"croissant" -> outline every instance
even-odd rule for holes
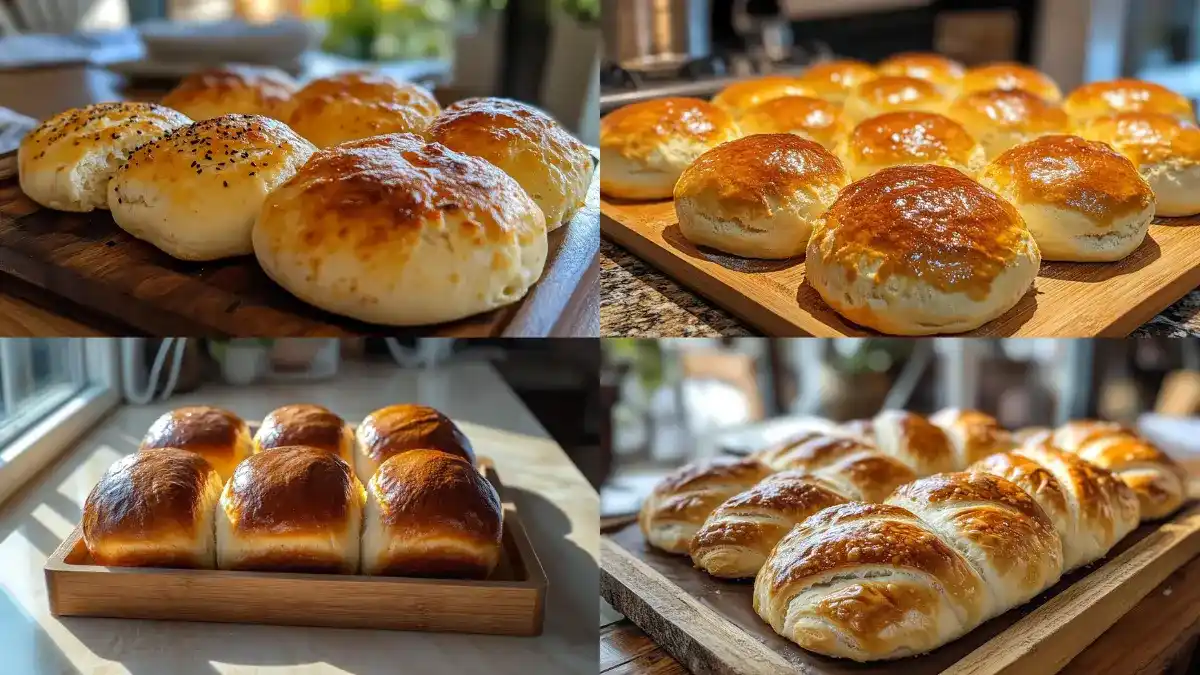
[[[809,473],[824,480],[849,501],[881,502],[898,486],[916,479],[916,475],[908,466],[855,437],[815,433],[810,433],[777,447],[756,454],[757,459],[775,471],[795,470]]]
[[[952,443],[956,456],[956,464],[960,470],[988,456],[1013,449],[1016,446],[1011,434],[1001,426],[997,419],[978,410],[946,408],[929,417],[929,421],[943,430]]]
[[[857,420],[846,423],[839,427],[840,432],[876,446],[882,452],[906,464],[919,476],[964,469],[967,463],[961,461],[950,439],[942,429],[920,415],[906,411],[886,410],[876,415],[872,420]]]
[[[1062,571],[1062,547],[1054,527],[1040,507],[1019,486],[991,474],[977,472],[939,474],[901,486],[883,505],[852,502],[827,508],[804,521],[776,544],[754,580],[753,608],[777,633],[816,653],[862,661],[896,658],[926,652],[959,637],[990,618],[1033,597],[1058,579]]]
[[[661,481],[643,503],[639,513],[639,526],[646,540],[651,545],[669,553],[687,554],[690,541],[711,512],[724,501],[756,484],[771,472],[766,466],[753,459],[747,459],[728,463],[710,463],[690,464],[682,467]]]

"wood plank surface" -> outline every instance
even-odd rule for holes
[[[965,336],[1109,337],[1127,335],[1200,284],[1200,217],[1155,220],[1144,243],[1131,255],[1116,263],[1078,263],[1044,262],[1034,287],[1012,310]],[[826,337],[876,335],[873,331],[846,321],[824,303],[814,288],[806,282],[803,257],[782,261],[750,260],[693,245],[681,235],[672,201],[638,203],[600,198],[600,227],[604,235],[696,292],[772,336],[808,335]]]

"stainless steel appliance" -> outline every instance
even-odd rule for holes
[[[602,7],[602,26],[605,60],[628,70],[640,72],[655,72],[663,70],[675,70],[687,63],[706,58],[711,54],[711,0],[604,0]]]

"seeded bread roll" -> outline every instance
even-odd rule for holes
[[[816,63],[804,71],[800,78],[815,96],[837,103],[843,103],[858,86],[865,82],[876,78],[878,74],[873,66],[862,61],[851,59],[838,59]]]
[[[441,109],[431,92],[415,84],[397,81],[380,73],[348,72],[311,81],[294,94],[287,123],[298,133],[320,148],[326,148],[346,142],[384,134],[405,133],[423,134]]]
[[[737,121],[744,135],[790,133],[816,142],[832,152],[836,150],[848,132],[849,126],[840,105],[818,98],[803,96],[786,96],[761,103],[747,110]]]
[[[844,159],[852,180],[860,180],[886,167],[903,165],[934,164],[952,167],[970,176],[975,176],[985,163],[985,153],[972,136],[958,123],[940,114],[920,111],[905,111],[885,114],[870,118],[857,125],[849,135],[839,153]]]
[[[1034,94],[1051,103],[1062,102],[1062,93],[1058,86],[1050,77],[1035,69],[1020,64],[1000,62],[968,69],[963,78],[961,90],[963,94],[997,89],[1004,90],[1024,90]]]
[[[1200,213],[1200,129],[1164,113],[1120,113],[1087,121],[1080,129],[1079,134],[1087,139],[1106,143],[1132,161],[1155,195],[1155,215],[1170,217],[1194,215]]]
[[[1011,148],[1044,135],[1067,133],[1070,128],[1069,118],[1061,108],[1030,92],[1018,89],[1014,90],[995,89],[969,93],[957,99],[948,109],[947,116],[961,124],[983,147],[989,161]]]
[[[229,114],[261,115],[278,120],[287,120],[292,96],[298,87],[294,80],[283,71],[272,67],[241,65],[229,65],[200,71],[186,77],[161,100],[162,105],[178,110],[194,120],[199,121]]]
[[[1072,91],[1063,104],[1065,112],[1079,125],[1091,119],[1119,113],[1140,112],[1167,114],[1189,123],[1196,123],[1195,113],[1189,100],[1180,94],[1158,84],[1134,79],[1123,78],[1086,84]]]

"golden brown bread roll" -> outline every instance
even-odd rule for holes
[[[1040,253],[1019,213],[1012,205],[955,169],[933,165],[889,167],[845,188],[823,219],[817,222],[807,251],[806,274],[810,283],[833,309],[851,321],[884,333],[911,335],[964,332],[978,327],[1012,308],[1032,286],[1040,265]]]
[[[317,152],[292,178],[268,195],[252,231],[253,252],[269,278],[303,301],[330,312],[373,323],[392,326],[428,325],[457,320],[521,300],[543,272],[548,248],[544,215],[516,181],[489,162],[453,151],[410,134],[393,134],[350,142]]]
[[[454,104],[437,117],[426,132],[428,139],[465,154],[483,158],[513,177],[530,196],[543,212],[548,230],[553,230],[569,221],[584,204],[593,169],[592,158],[586,146],[567,132],[558,122],[540,110],[516,101],[500,98],[478,98]]]
[[[190,118],[174,110],[153,103],[120,102],[98,104],[65,111],[48,119],[22,139],[17,156],[20,187],[25,195],[42,206],[63,211],[82,212],[108,208],[108,183],[117,170],[137,148],[191,122]]]
[[[962,80],[961,90],[964,95],[975,92],[993,90],[1023,90],[1034,94],[1051,103],[1062,102],[1062,94],[1057,84],[1048,76],[1033,68],[1015,63],[999,62],[968,69]]]
[[[423,134],[440,110],[440,106],[430,92],[416,84],[400,82],[380,73],[348,72],[312,80],[294,94],[287,122],[292,128],[319,148],[326,148],[343,143],[384,134],[405,133]]]
[[[929,417],[929,422],[942,429],[954,448],[956,457],[956,468],[961,470],[993,454],[1006,452],[1015,448],[1016,444],[1009,432],[1002,427],[997,419],[979,410],[946,408]]]
[[[283,71],[273,67],[245,65],[226,65],[198,71],[187,76],[159,102],[163,105],[179,111],[196,121],[200,121],[229,114],[260,115],[282,121],[287,121],[292,96],[298,88],[296,82]]]
[[[393,456],[382,464],[369,483],[362,543],[362,568],[364,574],[426,577],[487,578],[500,560],[503,513],[500,499],[495,489],[471,464],[460,457],[435,450],[414,450]]]
[[[912,77],[929,81],[949,92],[955,92],[959,87],[965,71],[962,64],[954,60],[935,53],[919,52],[907,52],[894,55],[877,64],[876,69],[880,75]]]
[[[603,117],[600,124],[599,145],[601,160],[601,191],[611,197],[634,200],[667,199],[671,197],[675,184],[683,170],[706,151],[740,136],[739,128],[729,112],[708,102],[692,98],[663,98],[624,106]]]
[[[1107,81],[1095,82],[1083,85],[1071,92],[1062,105],[1069,116],[1079,124],[1091,119],[1126,112],[1143,112],[1167,114],[1186,122],[1195,123],[1195,113],[1189,100],[1180,94],[1155,83],[1133,79],[1123,78]]]
[[[850,182],[838,158],[817,143],[791,134],[761,134],[749,136],[723,144],[705,153],[683,172],[675,186],[674,203],[681,233],[692,243],[751,258],[784,259],[799,255],[805,251],[814,223],[836,199],[839,190]]]
[[[923,111],[941,113],[945,111],[953,96],[929,81],[912,77],[896,76],[882,76],[875,79],[867,81],[857,87],[846,100],[844,112],[851,122],[856,123],[887,113],[902,111]]]
[[[711,103],[728,111],[736,119],[750,109],[766,101],[786,96],[814,96],[814,90],[801,82],[799,78],[783,76],[763,76],[734,83],[726,87],[712,98]]]
[[[228,481],[237,465],[253,453],[253,443],[247,424],[240,417],[223,409],[207,406],[190,406],[176,409],[162,415],[150,426],[139,448],[144,452],[162,448],[177,448],[197,453],[206,460],[220,476],[223,481]]]
[[[1115,114],[1086,121],[1079,128],[1079,135],[1090,140],[1106,143],[1132,161],[1155,195],[1155,215],[1169,217],[1186,216],[1200,213],[1200,129],[1165,113],[1136,112]]]
[[[805,96],[786,96],[759,103],[746,111],[738,118],[738,124],[744,135],[784,133],[794,134],[816,142],[834,152],[850,128],[840,105],[823,99]]]
[[[970,176],[975,176],[985,163],[985,152],[962,126],[948,117],[935,113],[920,111],[902,111],[878,115],[859,123],[848,136],[839,154],[843,157],[852,180],[860,180],[886,167],[903,165],[934,164],[955,168]]]
[[[639,526],[648,544],[665,552],[684,555],[688,554],[691,540],[712,511],[729,498],[753,486],[770,473],[769,468],[754,460],[748,459],[734,462],[717,462],[690,464],[680,468],[659,482],[642,504],[639,514]]]
[[[980,183],[1006,199],[1017,208],[1037,243],[1043,259],[1085,262],[1120,260],[1141,246],[1154,214],[1154,196],[1150,187],[1130,161],[1107,145],[1068,135],[1052,135],[1041,137],[1006,151],[990,163],[980,175]]]
[[[84,541],[95,565],[200,568],[214,568],[216,548],[213,531],[213,514],[221,493],[221,478],[199,454],[173,448],[163,448],[149,453],[137,453],[121,458],[109,468],[89,494],[83,507],[82,528]]]
[[[878,74],[873,66],[865,62],[852,59],[836,59],[816,63],[805,70],[800,77],[805,86],[809,88],[815,96],[837,103],[843,103],[858,86],[865,82],[876,78]]]
[[[983,147],[989,161],[1006,150],[1044,135],[1067,133],[1070,128],[1070,122],[1065,112],[1058,106],[1028,91],[1017,89],[1011,90],[994,89],[969,93],[960,97],[952,103],[946,115],[959,122]]]
[[[302,446],[284,446],[263,451],[242,462],[224,487],[216,517],[217,568],[227,570],[242,570],[352,574],[358,572],[365,491],[348,464],[338,457],[324,450]]]
[[[357,428],[357,455],[354,463],[357,474],[364,483],[368,482],[383,462],[395,455],[417,449],[432,449],[458,456],[474,465],[475,455],[469,440],[451,419],[431,407],[413,404],[398,404],[379,409],[368,415]]]
[[[918,475],[902,461],[879,450],[873,443],[861,438],[839,433],[810,432],[755,454],[753,457],[775,471],[804,473],[820,480],[848,500],[857,501],[882,502],[898,486],[916,479]]]
[[[335,413],[321,406],[309,404],[292,404],[275,409],[264,418],[253,439],[253,452],[257,453],[277,447],[304,446],[324,450],[338,456],[352,466],[355,460],[355,434],[353,428]]]

